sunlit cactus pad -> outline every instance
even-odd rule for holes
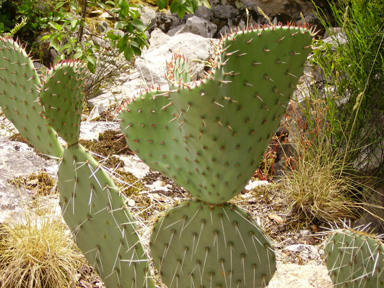
[[[22,136],[28,140],[30,144],[37,148],[41,153],[58,157],[62,154],[63,150],[55,132],[49,125],[42,115],[43,109],[39,102],[39,90],[41,87],[41,82],[31,60],[26,53],[25,50],[10,38],[6,38],[0,37],[0,105],[5,115],[15,126]]]
[[[158,220],[151,236],[150,248],[155,265],[160,273],[162,280],[168,287],[181,287],[186,288],[191,287],[245,287],[249,288],[264,287],[268,284],[276,269],[275,254],[268,239],[256,224],[252,221],[250,216],[238,207],[228,204],[212,206],[199,201],[189,201],[168,211],[165,216]]]
[[[80,132],[81,113],[83,108],[84,99],[83,87],[85,80],[85,67],[81,62],[75,61],[65,61],[57,64],[48,72],[42,90],[41,88],[40,99],[44,107],[44,116],[47,118],[48,122],[67,143],[69,145],[77,143]]]
[[[328,239],[325,250],[325,255],[326,263],[330,276],[335,287],[364,288],[369,288],[384,287],[384,254],[384,246],[380,240],[370,236],[364,232],[354,231],[345,229],[334,232],[332,236]]]
[[[197,82],[183,83],[189,79],[187,60],[180,56],[174,57],[174,61],[169,66],[170,91],[151,90],[124,104],[120,113],[121,127],[130,148],[153,169],[173,178],[176,183],[201,200],[215,204],[224,203],[240,192],[252,176],[271,138],[277,129],[292,94],[303,71],[307,56],[311,50],[312,32],[306,28],[273,26],[255,28],[231,34],[224,37],[216,48],[216,57],[211,62],[212,69],[205,78]]]
[[[73,145],[65,149],[58,173],[59,177],[58,186],[60,193],[60,203],[64,219],[74,234],[76,242],[86,257],[90,264],[94,266],[108,288],[113,287],[154,287],[148,268],[148,261],[138,237],[134,220],[127,209],[122,198],[112,180],[89,153],[81,145]]]

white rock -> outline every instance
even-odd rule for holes
[[[249,181],[248,185],[244,187],[246,188],[245,189],[249,191],[256,188],[257,187],[271,184],[267,181],[251,181],[253,180]]]
[[[210,59],[213,52],[212,41],[216,41],[201,36],[190,33],[184,33],[178,34],[172,37],[161,35],[162,32],[158,29],[155,29],[155,37],[151,37],[151,43],[155,42],[154,47],[152,46],[147,50],[143,52],[142,58],[137,59],[135,65],[136,69],[141,72],[144,78],[147,82],[149,86],[168,83],[165,77],[166,69],[166,63],[169,62],[174,54],[183,54],[191,61],[195,60],[206,61]],[[196,65],[192,69],[192,73],[199,74],[202,70],[204,65],[200,66]],[[156,43],[158,41],[163,44],[158,47]]]
[[[122,155],[116,155],[116,158],[117,157],[124,162],[124,166],[123,168],[124,172],[128,172],[135,176],[136,178],[140,179],[144,178],[149,171],[150,171],[149,166],[148,166],[135,155],[124,156]]]
[[[191,16],[193,17],[188,18],[186,24],[180,26],[173,29],[168,32],[168,35],[176,35],[181,33],[185,33],[189,32],[207,38],[212,38],[215,33],[216,33],[217,29],[217,25],[208,21],[203,19],[196,16]]]

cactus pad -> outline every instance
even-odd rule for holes
[[[278,126],[299,78],[302,74],[312,39],[311,31],[305,28],[272,26],[267,28],[257,28],[231,34],[223,38],[216,50],[216,60],[211,62],[212,70],[205,78],[197,82],[185,83],[181,80],[190,78],[187,74],[189,69],[182,57],[177,56],[171,65],[168,76],[171,86],[170,91],[161,91],[151,90],[132,101],[123,105],[120,115],[122,131],[125,135],[129,147],[153,169],[173,178],[176,183],[198,198],[205,202],[217,204],[226,202],[242,190],[254,173],[265,150]]]
[[[38,100],[39,87],[41,86],[41,82],[31,60],[22,47],[21,47],[10,38],[4,38],[0,37],[0,104],[6,117],[13,123],[22,136],[26,139],[43,154],[59,157],[62,155],[63,150],[55,132],[48,124],[42,115],[43,110]]]
[[[80,131],[81,114],[84,100],[83,89],[85,78],[85,73],[84,66],[81,62],[75,61],[66,61],[55,65],[48,73],[46,77],[46,81],[43,86],[40,93],[41,101],[44,107],[44,115],[47,119],[49,123],[66,142],[70,145],[77,143]]]
[[[333,233],[326,245],[325,252],[326,264],[335,287],[346,287],[363,288],[384,287],[384,272],[383,268],[384,258],[384,246],[381,241],[370,236],[363,232],[352,231],[344,229]]]
[[[135,222],[126,207],[122,198],[112,180],[88,152],[77,143],[65,149],[58,173],[59,177],[58,187],[60,192],[60,203],[64,219],[74,234],[76,242],[91,265],[93,265],[105,283],[108,287],[154,287],[148,271],[148,262],[137,234]]]
[[[252,221],[250,216],[238,207],[228,204],[214,206],[198,201],[189,201],[168,211],[165,216],[158,220],[151,236],[151,251],[155,265],[159,271],[163,282],[169,287],[244,287],[251,288],[267,286],[276,269],[275,256],[269,241],[256,224]]]

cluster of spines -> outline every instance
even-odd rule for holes
[[[329,274],[336,288],[337,287],[354,287],[358,288],[373,287],[384,287],[384,244],[375,236],[362,231],[353,230],[349,228],[332,231],[330,236],[326,243],[325,254],[326,265],[329,271]]]
[[[91,155],[81,145],[77,144],[66,147],[59,169],[59,180],[58,185],[60,193],[60,203],[64,218],[76,237],[76,242],[88,260],[96,269],[108,287],[143,287],[148,288],[154,286],[150,277],[148,260],[136,231],[136,224],[126,207],[122,198],[112,180]]]
[[[160,273],[165,284],[169,287],[266,287],[276,268],[275,257],[269,241],[262,233],[257,225],[253,221],[250,216],[236,206],[228,204],[222,205],[211,205],[198,201],[190,201],[182,204],[166,212],[165,216],[157,221],[151,237],[151,250],[154,258],[154,262]]]

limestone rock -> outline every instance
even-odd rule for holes
[[[166,41],[160,46],[155,45],[155,47],[151,46],[148,50],[144,51],[142,57],[136,60],[135,67],[142,75],[147,82],[149,86],[154,85],[160,85],[167,84],[167,80],[165,78],[166,66],[166,62],[169,62],[174,54],[183,54],[191,61],[196,60],[205,61],[209,60],[213,52],[212,49],[211,40],[191,33],[183,33],[170,37],[167,34],[165,37],[160,29],[155,29],[151,35],[151,42],[153,37],[159,39],[161,38]],[[192,68],[192,74],[198,74],[202,72],[205,64],[197,63]]]
[[[15,219],[25,208],[25,206],[30,196],[25,189],[16,187],[7,181],[19,176],[24,176],[42,171],[48,173],[54,178],[57,172],[57,162],[54,160],[46,160],[36,154],[33,149],[24,143],[12,141],[5,137],[0,137],[0,224],[10,217]]]
[[[189,17],[185,25],[182,25],[171,30],[167,33],[168,35],[172,36],[177,34],[190,32],[191,33],[207,38],[212,38],[214,34],[215,34],[217,30],[217,26],[214,24],[208,21],[203,19],[196,16],[191,16],[193,17]]]

